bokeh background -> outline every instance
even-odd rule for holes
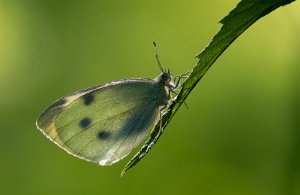
[[[213,66],[189,96],[186,102],[189,106],[189,110],[183,106],[175,116],[159,141],[146,157],[123,177],[119,177],[121,170],[132,155],[114,166],[102,167],[78,159],[69,155],[45,138],[35,127],[35,121],[40,112],[59,97],[84,88],[113,80],[131,77],[142,77],[153,78],[160,73],[155,61],[152,40],[157,41],[162,64],[177,76],[191,69],[196,62],[193,58],[211,39],[221,26],[218,22],[234,8],[238,1],[202,0],[178,1],[174,0],[130,1],[111,0],[69,1],[43,0],[39,1],[9,0],[0,0],[0,7],[0,155],[0,194],[182,194],[208,194],[279,195],[300,194],[300,87],[299,83],[300,67],[300,2],[296,2],[275,11],[256,23],[231,45]]]

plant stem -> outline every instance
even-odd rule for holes
[[[147,141],[140,150],[128,163],[125,167],[121,175],[131,168],[143,158],[157,141],[162,134],[164,129],[169,123],[179,108],[193,89],[212,65],[231,43],[236,39],[249,27],[259,19],[281,6],[291,3],[296,0],[242,0],[227,16],[220,21],[223,25],[220,31],[215,35],[211,41],[196,57],[198,60],[190,75],[182,85],[181,91],[179,93],[172,101],[168,109],[164,114],[151,133]],[[162,128],[160,128],[160,123],[162,124]]]

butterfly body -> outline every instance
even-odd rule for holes
[[[158,121],[160,114],[160,110],[166,106],[170,98],[170,91],[175,88],[171,80],[171,75],[169,71],[165,71],[155,79],[127,79],[116,81],[93,87],[77,92],[70,94],[59,99],[51,105],[41,114],[37,120],[37,128],[52,141],[69,153],[82,159],[102,165],[110,165],[120,160],[126,156],[146,137],[148,133]]]

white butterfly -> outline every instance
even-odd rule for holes
[[[171,74],[169,70],[164,70],[161,66],[156,53],[157,62],[162,72],[157,78],[153,79],[140,78],[115,81],[93,87],[61,97],[46,109],[38,118],[36,123],[39,130],[52,141],[67,152],[79,158],[102,165],[110,165],[117,162],[126,156],[137,146],[141,143],[159,119],[161,109],[166,107],[170,98],[170,92],[176,88],[179,82],[175,83],[171,82],[172,78]]]

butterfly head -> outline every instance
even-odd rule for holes
[[[161,74],[155,79],[158,84],[162,86],[165,86],[171,89],[172,90],[174,89],[174,85],[172,81],[172,75],[170,71],[171,70],[163,70]]]
[[[163,70],[163,71],[160,76],[161,83],[162,81],[164,85],[167,85],[167,83],[170,83],[172,79],[172,76],[170,70]]]

